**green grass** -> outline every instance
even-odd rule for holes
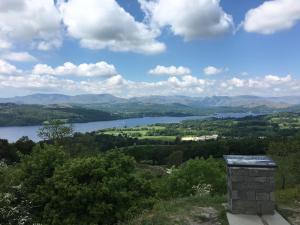
[[[277,190],[275,194],[276,194],[276,200],[277,204],[285,206],[293,207],[297,206],[300,207],[299,203],[300,201],[300,185],[298,185],[298,186],[281,190]]]
[[[177,136],[141,136],[143,137],[139,137],[139,139],[149,139],[154,140],[169,141],[175,141],[176,137]]]
[[[190,197],[173,199],[171,200],[160,201],[155,204],[152,210],[146,211],[137,217],[129,221],[126,225],[190,225],[203,222],[206,222],[210,220],[206,215],[206,210],[213,211],[215,215],[214,221],[218,221],[223,225],[228,225],[225,210],[221,203],[226,202],[226,196],[192,196]]]
[[[132,137],[140,139],[161,140],[162,141],[175,141],[176,137],[177,136],[159,135],[148,135],[149,133],[147,132],[151,132],[155,134],[156,130],[158,132],[167,128],[163,126],[153,125],[149,125],[151,126],[144,126],[132,128],[121,128],[115,129],[117,128],[111,129],[107,129],[101,132],[104,134],[118,136],[118,135],[122,135],[130,137]]]

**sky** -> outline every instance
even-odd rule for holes
[[[192,96],[237,95],[282,96],[300,95],[300,0],[247,0],[241,1],[231,0],[24,0],[0,0],[0,97],[8,97],[38,93],[56,93],[72,95],[83,94],[98,94],[107,93],[122,97],[157,95],[179,95]]]

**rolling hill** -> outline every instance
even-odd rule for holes
[[[108,94],[91,94],[70,96],[58,94],[34,94],[34,95],[11,97],[13,98],[0,98],[0,103],[32,104],[39,104],[43,105],[56,104],[134,104],[138,103],[143,104],[179,104],[197,108],[206,107],[241,107],[252,108],[260,106],[264,106],[272,108],[288,108],[288,107],[300,104],[300,98],[296,96],[274,97],[245,96],[223,96],[201,97],[175,96],[151,96],[127,98],[118,97]]]

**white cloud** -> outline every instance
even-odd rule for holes
[[[266,75],[265,77],[265,81],[270,82],[276,83],[289,82],[292,80],[292,76],[290,75],[284,76],[286,77],[281,77],[274,75]]]
[[[60,25],[61,19],[59,12],[56,8],[53,0],[0,0],[0,37],[7,42],[4,46],[7,48],[14,44],[25,43],[29,42],[40,49],[45,50],[56,47],[60,47],[61,43]]]
[[[159,34],[151,29],[143,23],[136,21],[133,16],[127,12],[114,0],[84,0],[86,1],[78,0],[70,0],[67,2],[60,3],[60,10],[62,14],[64,23],[67,27],[69,35],[77,39],[79,39],[82,46],[91,49],[102,49],[107,48],[113,51],[131,51],[140,53],[153,54],[163,52],[165,49],[165,45],[155,39]]]
[[[12,47],[12,44],[9,42],[5,40],[0,38],[0,50],[3,49],[8,49]]]
[[[200,79],[192,75],[172,76],[168,77],[164,80],[153,82],[140,82],[125,79],[122,75],[118,74],[114,66],[103,62],[92,64],[85,64],[75,65],[71,63],[65,63],[64,65],[53,68],[44,64],[39,64],[34,67],[32,72],[19,70],[14,66],[0,59],[0,90],[14,90],[19,93],[50,92],[68,94],[76,94],[91,93],[95,94],[104,93],[108,93],[119,96],[126,97],[154,95],[184,95],[191,96],[234,95],[244,95],[277,96],[298,95],[300,88],[300,79],[295,79],[290,75],[283,76],[273,75],[268,75],[251,78],[243,78],[235,77],[228,79],[220,79],[216,80],[208,79]],[[80,79],[67,75],[84,76]],[[108,66],[108,70],[98,65]],[[91,80],[91,76],[98,77]],[[89,76],[82,75],[87,73]]]
[[[271,1],[267,1],[262,4],[256,8],[249,10],[246,15],[244,23],[244,29],[248,32],[254,32],[264,34],[271,34],[280,31],[288,29],[294,26],[298,20],[300,20],[300,0],[273,0]]]
[[[90,64],[82,63],[84,64],[74,65],[73,63],[69,62],[64,63],[62,66],[57,66],[59,67],[53,68],[45,64],[39,64],[35,65],[32,71],[33,74],[46,74],[51,75],[66,76],[75,75],[73,76],[88,77],[113,76],[117,74],[117,72],[115,66],[111,64],[109,64],[103,61],[94,64]]]
[[[37,61],[37,59],[33,56],[31,55],[27,52],[9,52],[7,53],[2,55],[2,59],[3,58],[7,60],[13,61],[26,62]]]
[[[235,77],[231,79],[227,80],[221,82],[220,87],[222,88],[218,89],[218,94],[225,95],[244,95],[275,96],[297,95],[297,92],[294,91],[300,89],[300,80],[293,79],[291,75],[282,76],[272,75],[266,75],[262,77],[251,78],[247,79],[243,79]]]
[[[218,36],[232,32],[234,26],[232,17],[224,12],[220,5],[220,0],[139,0],[142,8],[145,12],[148,19],[152,26],[165,27],[165,26],[170,27],[171,31],[176,35],[182,36],[186,40],[200,39]]]
[[[228,81],[228,83],[236,87],[244,87],[245,83],[245,81],[241,79],[235,77],[233,78],[232,79]]]
[[[3,74],[10,74],[17,73],[18,71],[16,67],[5,61],[0,59],[0,75]]]
[[[58,78],[48,75],[38,75],[28,74],[26,75],[11,76],[1,77],[0,75],[0,87],[19,88],[27,90],[40,91],[54,91],[58,92],[60,90],[69,91],[73,91],[78,90],[78,88],[75,81],[71,80],[63,79],[65,80],[56,79]]]
[[[179,67],[174,66],[164,67],[166,66],[157,65],[155,68],[150,70],[149,73],[153,75],[163,75],[174,76],[178,76],[187,75],[191,73],[190,69],[186,67],[179,66]]]
[[[224,71],[223,70],[222,68],[218,68],[213,66],[209,66],[203,69],[203,73],[206,75],[215,75],[220,73]]]

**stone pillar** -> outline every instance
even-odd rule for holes
[[[249,159],[253,159],[253,156],[242,156],[243,160],[237,163],[232,164],[229,159],[233,157],[242,157],[240,156],[225,156],[225,160],[227,161],[227,181],[229,202],[229,208],[232,213],[241,214],[257,214],[261,215],[266,214],[273,214],[275,209],[275,198],[274,200],[275,182],[274,176],[275,174],[275,163],[272,161],[274,164],[269,164],[269,166],[260,164],[255,164],[245,161],[245,157]]]

